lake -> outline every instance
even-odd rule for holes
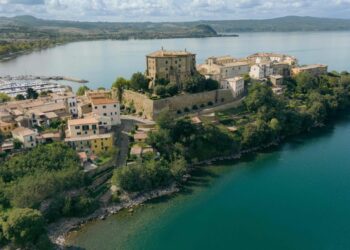
[[[199,249],[204,250],[219,249],[350,249],[350,116],[334,124],[307,136],[300,136],[274,150],[246,157],[240,161],[218,166],[206,167],[196,172],[193,178],[183,192],[174,196],[153,201],[137,208],[132,215],[125,211],[110,217],[106,220],[93,222],[69,237],[69,243],[87,250],[138,249],[153,250],[162,249]],[[11,61],[0,63],[0,75],[21,75],[25,74],[46,75],[64,75],[90,80],[89,86],[95,88],[100,86],[109,87],[117,76],[129,77],[133,72],[145,70],[145,55],[162,47],[166,49],[186,49],[197,54],[197,62],[202,62],[209,56],[230,54],[235,57],[242,57],[260,51],[287,53],[298,57],[301,64],[314,63],[328,64],[331,70],[350,70],[350,32],[294,32],[292,33],[243,33],[237,38],[230,37],[222,38],[153,40],[111,41],[78,42],[18,57]]]
[[[307,250],[350,249],[350,180],[350,114],[346,118],[328,127],[290,141],[282,146],[270,151],[247,157],[238,162],[220,166],[207,167],[195,173],[193,179],[182,193],[155,201],[135,209],[133,214],[124,211],[105,220],[91,223],[78,232],[70,235],[68,243],[89,250],[142,249],[147,250],[185,250],[258,249],[281,250],[290,249]]]
[[[331,70],[350,70],[349,60],[350,56],[350,32],[293,32],[291,33],[243,33],[238,37],[228,37],[193,39],[138,40],[122,41],[103,41],[77,42],[21,56],[13,60],[0,63],[0,75],[22,75],[26,74],[41,75],[61,75],[90,80],[88,86],[95,88],[101,86],[109,88],[117,76],[129,77],[135,72],[139,71],[144,72],[146,65],[145,55],[159,48],[181,50],[186,49],[197,54],[197,62],[201,63],[210,56],[223,55],[231,55],[235,57],[244,57],[260,51],[287,53],[298,57],[301,64],[316,63],[328,64]],[[79,84],[73,84],[75,89]]]

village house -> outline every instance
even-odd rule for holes
[[[273,74],[273,68],[272,68],[270,63],[267,63],[263,64],[257,64],[253,65],[250,69],[249,75],[252,79],[261,80],[266,78]]]
[[[104,122],[108,127],[112,126],[119,125],[121,124],[120,111],[120,106],[119,102],[110,98],[104,98],[106,97],[102,98],[93,98],[91,99],[92,109],[92,113],[98,117],[103,117]],[[103,125],[101,121],[100,125]],[[109,120],[109,122],[107,121],[105,120]]]
[[[225,80],[221,81],[221,87],[224,89],[230,89],[234,97],[237,97],[243,94],[244,92],[244,81],[243,77],[235,77],[233,78],[229,78]]]
[[[45,132],[38,134],[36,138],[38,144],[44,144],[48,143],[57,142],[61,141],[61,134],[58,132]]]
[[[88,114],[92,112],[92,105],[88,97],[84,96],[82,97],[78,97],[77,101],[77,105],[78,117],[83,119],[84,115]]]
[[[114,142],[112,133],[108,133],[106,134],[99,134],[86,136],[68,137],[65,140],[66,143],[79,152],[85,152],[89,154],[99,154],[103,152],[107,152],[109,150],[113,148],[113,142]]]
[[[220,82],[221,81],[228,78],[232,78],[243,75],[249,73],[250,67],[246,60],[238,59],[228,56],[222,57],[211,57],[206,60],[205,63],[197,66],[197,69],[201,74],[206,76],[206,77]]]
[[[4,142],[3,142],[1,146],[0,147],[0,152],[5,152],[9,153],[13,151],[14,149],[14,145],[13,141],[8,140]]]
[[[187,51],[167,51],[163,49],[147,55],[146,58],[147,69],[146,72],[147,77],[151,80],[151,87],[155,87],[157,79],[163,79],[176,84],[180,87],[182,82],[186,80],[190,77],[195,74],[196,70],[196,55]]]
[[[290,77],[291,75],[291,66],[287,63],[273,63],[271,66],[273,70],[273,74],[276,75],[280,75],[286,78]]]
[[[283,79],[284,79],[282,75],[270,75],[269,78],[273,86],[279,86],[283,84]]]
[[[68,130],[66,131],[66,135],[65,142],[73,148],[80,152],[85,152],[89,154],[98,154],[110,150],[113,146],[113,134],[111,133],[100,134],[99,121],[95,117],[89,116],[89,117],[78,119],[68,120]]]
[[[0,131],[5,135],[10,135],[13,130],[17,127],[17,123],[15,121],[5,122],[1,120],[0,121]]]
[[[72,117],[76,117],[78,116],[77,101],[76,95],[70,92],[65,92],[67,93],[54,93],[50,94],[50,100],[55,103],[64,103],[69,113]]]
[[[296,67],[292,69],[292,75],[295,76],[303,72],[306,72],[315,77],[322,75],[327,74],[328,70],[328,66],[327,65],[319,64],[311,64],[313,65],[309,65],[300,67]]]
[[[84,118],[78,119],[68,120],[68,129],[66,133],[67,138],[68,137],[79,137],[86,136],[95,135],[99,134],[99,128],[98,123],[99,123],[97,119],[93,117],[87,117],[89,118]]]
[[[148,137],[147,133],[145,132],[140,131],[136,131],[136,132],[133,137],[135,142],[145,142]]]
[[[276,64],[283,63],[287,64],[291,66],[296,65],[298,64],[298,60],[294,56],[284,55],[286,54],[271,53],[267,53],[264,52],[260,53],[256,53],[247,57],[247,59],[251,65],[258,64],[265,64],[269,63]]]
[[[37,136],[37,132],[28,128],[20,127],[18,127],[12,131],[12,136],[13,138],[18,140],[23,144],[24,148],[34,148],[37,144],[36,138]]]

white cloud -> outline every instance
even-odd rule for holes
[[[145,21],[168,21],[175,20],[180,21],[198,19],[237,19],[266,18],[289,15],[307,15],[314,16],[345,17],[350,17],[350,0],[252,0],[0,0],[0,15],[30,14],[44,18],[59,19],[88,20]]]

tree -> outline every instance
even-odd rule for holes
[[[145,75],[140,72],[137,72],[132,75],[130,82],[130,87],[135,90],[139,91],[140,90],[147,91],[149,86],[149,81],[145,76]]]
[[[187,171],[187,163],[183,156],[181,156],[171,162],[170,165],[170,169],[171,173],[177,181],[181,181],[182,178]]]
[[[205,79],[205,77],[203,75],[199,74],[195,74],[184,82],[183,85],[183,90],[186,92],[192,93],[196,93],[205,91],[209,91],[213,90],[218,89],[219,85],[220,84],[216,81],[212,79]]]
[[[16,101],[21,100],[25,100],[25,96],[21,94],[17,94],[19,95],[16,95],[15,100],[18,100]]]
[[[155,91],[156,95],[161,96],[159,97],[164,97],[167,93],[167,89],[166,87],[162,85],[157,85],[159,86],[155,86]]]
[[[83,96],[84,95],[86,91],[90,90],[90,88],[88,88],[88,87],[84,85],[84,86],[79,87],[76,93],[78,96]]]
[[[14,149],[21,149],[23,144],[22,143],[22,142],[17,139],[14,139],[14,141],[13,139]]]
[[[160,112],[156,120],[157,125],[162,129],[172,129],[174,125],[174,118],[169,111],[165,110],[164,110]]]
[[[316,78],[307,72],[302,72],[295,77],[296,83],[297,84],[296,89],[299,93],[306,93],[310,90],[314,89],[317,85]]]
[[[11,97],[4,93],[0,93],[0,103],[7,102],[11,100]]]
[[[118,77],[114,83],[112,84],[112,88],[116,88],[117,90],[117,94],[118,100],[121,104],[122,100],[123,94],[124,89],[128,87],[129,83],[129,81],[122,77]]]
[[[26,92],[26,98],[29,99],[37,99],[39,95],[33,88],[28,88]]]
[[[36,210],[27,208],[15,208],[7,212],[1,222],[1,225],[3,233],[3,237],[8,240],[19,246],[24,246],[34,244],[37,242],[41,235],[45,233],[45,222],[40,212]]]
[[[253,85],[253,86],[249,88],[248,96],[245,98],[244,102],[247,109],[251,112],[256,112],[260,107],[265,106],[270,107],[275,105],[275,99],[272,90],[268,86],[258,83]]]
[[[173,96],[177,94],[178,94],[179,90],[178,86],[174,83],[171,83],[166,86],[166,90],[168,95]]]
[[[163,78],[157,78],[155,81],[155,85],[161,85],[165,86],[169,84],[170,82],[170,81]]]
[[[209,78],[210,79],[206,79],[205,84],[205,90],[209,91],[218,89],[219,88],[219,84],[218,81],[214,80]]]

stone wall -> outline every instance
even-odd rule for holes
[[[133,103],[135,108],[137,112],[143,112],[143,115],[150,119],[156,119],[160,112],[164,110],[168,110],[173,113],[178,115],[182,115],[186,113],[193,112],[197,111],[201,109],[224,104],[234,101],[234,98],[230,90],[219,89],[219,90],[204,92],[193,94],[184,94],[172,97],[156,100],[151,100],[145,95],[128,90],[124,91],[123,100],[128,104]]]

